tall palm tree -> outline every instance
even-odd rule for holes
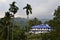
[[[29,18],[29,14],[32,14],[32,10],[31,5],[27,4],[27,6],[26,6],[22,9],[26,9],[27,20],[27,22]],[[28,33],[28,26],[26,30],[27,30]],[[27,36],[27,40],[28,40],[28,34]],[[27,25],[29,26],[28,23]]]
[[[13,1],[15,2],[11,2],[13,3],[11,4],[10,5],[9,11],[13,13],[12,15],[14,16],[14,14],[16,14],[19,8],[14,4],[17,2]],[[12,40],[13,40],[13,30],[14,24],[13,22],[12,33]],[[13,16],[13,20],[14,22],[14,18]]]
[[[27,20],[28,18],[29,20],[29,14],[32,14],[32,10],[31,5],[27,4],[27,6],[26,6],[22,9],[26,9]]]
[[[1,18],[1,25],[3,25],[3,31],[1,32],[3,32],[1,36],[2,37],[4,35],[5,40],[9,40],[9,31],[10,27],[9,29],[10,25],[11,21],[10,22],[12,15],[9,13],[11,12],[5,12],[5,14],[4,18]]]
[[[7,32],[7,40],[9,40],[9,33],[10,35],[9,31],[10,33],[10,28],[11,22],[12,14],[9,13],[11,12],[6,12],[5,15],[4,19],[6,20]]]

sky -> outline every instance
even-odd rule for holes
[[[0,0],[0,18],[4,17],[5,13],[6,12],[10,10],[8,10],[10,6],[9,4],[10,4],[14,1],[16,1],[16,4],[19,8],[18,12],[15,14],[15,17],[19,17],[26,18],[27,17],[26,14],[25,10],[23,10],[23,7],[25,7],[27,3],[31,5],[32,9],[32,14],[29,15],[29,18],[35,18],[35,17],[39,19],[52,19],[53,18],[54,10],[56,10],[59,5],[60,7],[60,0]]]

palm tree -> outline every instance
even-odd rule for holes
[[[3,32],[1,36],[1,37],[4,36],[5,40],[9,40],[9,31],[10,27],[9,29],[11,22],[11,20],[10,22],[12,15],[9,13],[11,12],[5,12],[5,14],[4,18],[1,18],[0,22],[1,20],[1,25],[4,25],[2,26],[3,28],[2,32]]]
[[[27,6],[26,6],[22,9],[26,9],[27,20],[28,18],[29,20],[29,14],[32,14],[32,10],[31,5],[27,4]]]
[[[4,18],[6,22],[5,23],[7,27],[7,40],[9,40],[9,34],[11,22],[12,14],[9,13],[11,12],[7,12],[6,11],[5,16]]]
[[[14,15],[18,10],[19,8],[14,4],[17,2],[13,1],[15,2],[11,2],[13,3],[11,4],[10,5],[9,11],[13,13]]]
[[[14,16],[14,14],[16,14],[19,8],[14,4],[17,2],[13,1],[15,2],[11,2],[13,3],[11,4],[10,5],[9,11],[13,13],[12,15]],[[13,22],[12,33],[12,40],[13,40],[13,30],[14,24]],[[13,16],[13,20],[14,22],[14,18]]]
[[[27,20],[27,22],[29,18],[29,14],[32,14],[32,10],[31,5],[27,4],[27,6],[26,6],[22,9],[26,9]],[[28,33],[28,26],[26,30],[27,30]],[[27,40],[28,40],[28,34],[27,36]],[[27,25],[29,26],[28,23]]]

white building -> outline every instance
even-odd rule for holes
[[[29,32],[30,33],[36,33],[34,34],[43,33],[49,33],[51,31],[51,27],[47,24],[39,24],[41,25],[32,26],[32,27]]]

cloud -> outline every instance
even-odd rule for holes
[[[0,12],[0,18],[3,18],[5,14],[3,13],[5,12]]]
[[[7,2],[7,0],[0,0],[0,2]]]
[[[33,16],[32,14],[31,19],[34,15],[34,17],[43,18],[43,19],[46,18],[53,18],[53,17],[52,13],[53,15],[55,8],[56,10],[59,5],[60,0],[44,0],[46,1],[42,0],[44,1],[39,1],[36,3],[34,4],[37,4],[33,6]],[[40,2],[42,3],[39,3]]]
[[[3,3],[0,3],[0,11],[7,11],[9,7],[9,4],[13,2],[11,1],[16,1],[17,3],[18,8],[19,6],[19,10],[15,16],[18,17],[26,17],[26,13],[24,9],[23,11],[23,7],[25,7],[28,2],[32,7],[32,12],[33,12],[31,16],[30,14],[30,18],[35,18],[33,17],[41,18],[45,19],[43,18],[53,18],[53,15],[51,14],[53,14],[55,9],[57,9],[57,8],[60,4],[60,0],[17,0],[19,1],[15,0],[4,0],[7,2]],[[2,2],[1,0],[0,2]]]
[[[15,14],[15,17],[22,17],[22,18],[27,18],[27,15],[25,15],[21,13],[20,15],[19,13]],[[16,16],[16,15],[18,15]]]

